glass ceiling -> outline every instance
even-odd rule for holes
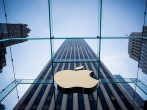
[[[101,79],[101,83],[131,83],[131,85],[141,96],[145,100],[147,100],[147,75],[140,67],[139,69],[140,61],[136,61],[130,57],[128,53],[129,49],[129,39],[141,39],[146,42],[147,37],[143,36],[129,36],[133,32],[143,32],[143,26],[146,26],[146,0],[91,0],[93,1],[85,0],[45,0],[12,0],[0,0],[0,23],[8,23],[17,24],[15,23],[27,24],[31,31],[30,32],[28,38],[8,38],[0,39],[0,43],[12,41],[28,40],[25,42],[10,46],[6,48],[7,53],[6,56],[6,65],[0,74],[0,101],[5,104],[9,108],[13,108],[17,102],[17,90],[20,99],[31,84],[45,83],[50,84],[54,82],[51,80],[43,80],[45,81],[34,80],[44,67],[47,62],[52,58],[54,54],[66,38],[67,39],[85,39],[89,45],[97,55],[98,59],[52,59],[51,61],[54,63],[61,62],[59,63],[67,62],[98,62],[98,64],[100,59],[107,67],[113,75],[120,75],[126,80],[124,81],[120,80],[117,78],[112,81],[113,82]],[[10,100],[15,96],[14,103],[9,104],[5,103]],[[143,51],[141,51],[140,56],[143,55]]]

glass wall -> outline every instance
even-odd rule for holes
[[[145,10],[146,2],[145,0],[101,0],[92,0],[93,1],[85,0],[45,0],[39,1],[41,0],[1,0],[0,3],[0,32],[1,59],[3,58],[1,67],[3,67],[2,71],[0,74],[0,91],[1,91],[16,79],[35,79],[43,69],[48,62],[51,61],[57,63],[59,59],[50,60],[55,54],[65,40],[66,39],[84,39],[96,54],[97,58],[83,58],[83,62],[90,64],[90,62],[97,61],[99,71],[100,65],[99,60],[103,62],[109,71],[113,76],[113,78],[119,78],[116,76],[120,75],[122,78],[126,78],[126,80],[137,93],[145,100],[147,99],[146,82],[147,78],[147,63],[146,36],[146,30],[144,35],[142,34],[143,30],[143,26],[146,26],[146,19],[144,14]],[[19,95],[19,100],[29,87],[31,83],[26,85],[22,83],[17,86],[1,103],[5,104],[7,109],[12,109],[17,102]],[[132,50],[139,56],[136,60],[131,54],[131,47],[134,41],[131,42],[129,39],[130,37],[135,40],[139,40],[141,36],[146,38],[139,42],[140,44],[133,45],[140,48],[140,49],[136,51]],[[28,33],[20,26],[21,33],[23,37],[18,36],[16,27],[15,29],[16,24],[26,24],[26,27],[30,29]],[[78,58],[73,58],[69,57],[71,58],[65,63],[77,61]],[[14,103],[8,104],[7,102],[11,100],[12,97],[14,97]],[[127,78],[136,78],[140,81],[133,82],[135,81]],[[7,25],[6,27],[7,31],[5,33],[2,25]],[[132,32],[138,32],[135,34],[131,35]],[[14,25],[10,27],[6,24]],[[100,75],[97,75],[98,80]],[[63,63],[65,60],[63,56]],[[78,59],[79,63],[80,66],[80,62]],[[106,82],[110,83],[111,81]]]

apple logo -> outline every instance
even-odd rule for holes
[[[96,90],[98,82],[99,82],[99,80],[92,78],[91,75],[93,72],[94,71],[87,70],[83,70],[83,66],[78,66],[80,67],[76,67],[75,70],[66,70],[58,71],[54,76],[54,80],[57,85],[57,89],[62,93],[66,94],[75,93],[83,93],[88,94],[92,93]]]

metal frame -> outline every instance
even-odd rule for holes
[[[113,40],[117,39],[115,40],[122,39],[140,39],[147,40],[147,37],[140,37],[142,36],[138,37],[139,36],[134,37],[128,36],[130,37],[120,36],[115,36],[117,37],[113,36],[107,37],[108,36],[101,37],[103,36],[99,37],[95,36],[97,37],[50,37],[52,38],[44,37],[39,37],[41,38],[38,37],[34,38],[36,37],[32,38],[16,38],[2,39],[1,38],[0,43],[3,42],[17,40],[55,40],[53,39],[58,40],[64,39],[62,40],[67,39],[106,39],[104,40],[115,39]]]

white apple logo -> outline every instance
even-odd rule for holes
[[[74,69],[76,70],[65,70],[57,72],[54,76],[54,79],[57,84],[57,89],[61,92],[66,94],[73,93],[77,93],[75,92],[82,93],[80,92],[88,94],[94,92],[96,90],[97,86],[98,80],[95,79],[90,76],[91,73],[93,73],[93,71],[87,70],[80,70],[83,69],[83,66],[81,66],[76,68]]]

